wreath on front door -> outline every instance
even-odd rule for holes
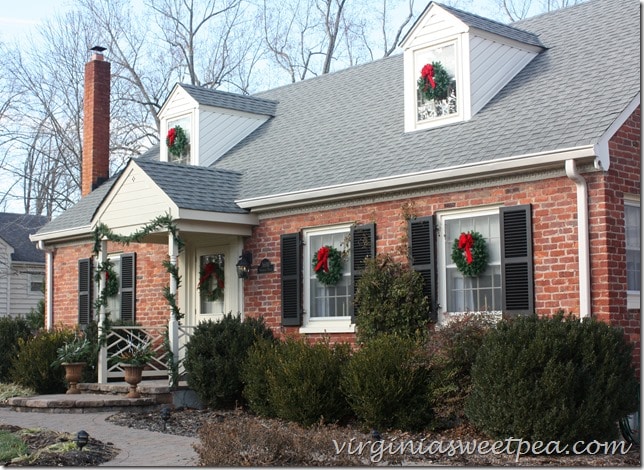
[[[210,261],[204,265],[200,271],[200,278],[198,288],[202,297],[209,301],[216,301],[224,298],[224,270],[223,263],[216,261]]]
[[[326,245],[320,248],[313,257],[312,265],[317,278],[321,283],[328,286],[332,286],[338,283],[342,277],[342,253],[332,246]]]
[[[487,246],[484,237],[479,233],[475,231],[461,233],[459,237],[454,240],[452,247],[452,260],[456,265],[457,269],[466,277],[476,277],[483,272],[487,268],[488,256]]]

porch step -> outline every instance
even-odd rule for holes
[[[15,411],[29,411],[53,413],[86,413],[110,411],[123,411],[136,409],[141,410],[155,409],[160,406],[153,397],[129,398],[125,397],[125,394],[119,396],[115,395],[103,395],[82,393],[74,395],[62,394],[43,395],[28,397],[14,397],[8,399],[6,405]]]
[[[124,382],[117,382],[104,384],[90,383],[78,383],[81,394],[61,394],[43,395],[28,397],[14,397],[7,400],[6,405],[16,411],[31,411],[55,413],[87,413],[109,411],[152,411],[164,405],[180,406],[194,408],[202,408],[201,404],[193,391],[184,382],[175,387],[169,387],[166,381],[143,381],[138,385],[137,390],[141,394],[141,398],[126,398],[130,386]]]

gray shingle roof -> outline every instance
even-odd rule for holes
[[[253,113],[257,114],[275,116],[276,102],[252,96],[242,95],[205,88],[188,84],[179,84],[185,91],[199,103],[205,105]]]
[[[528,44],[543,47],[543,45],[538,36],[530,32],[476,15],[471,13],[466,12],[450,6],[440,4],[439,5],[469,26],[505,37]]]
[[[218,167],[243,173],[240,198],[251,198],[474,163],[526,154],[594,144],[640,91],[640,38],[639,5],[636,1],[593,0],[521,22],[519,27],[538,36],[548,49],[542,52],[469,121],[411,133],[404,133],[403,110],[403,57],[399,55],[261,93],[256,96],[278,101],[277,114],[214,164]]]
[[[247,211],[238,207],[234,202],[238,194],[238,187],[241,177],[239,173],[223,170],[147,160],[137,160],[136,164],[176,203],[179,208],[230,213],[247,213]]]
[[[612,123],[640,91],[640,9],[637,1],[592,0],[513,24],[513,29],[524,31],[540,40],[546,48],[469,121],[411,133],[404,133],[403,110],[403,56],[398,55],[246,97],[189,86],[185,89],[201,103],[222,106],[223,99],[230,100],[228,106],[255,112],[265,104],[265,113],[274,116],[214,164],[215,169],[184,167],[159,162],[159,146],[149,150],[137,162],[180,207],[241,212],[233,200],[272,195],[487,161],[520,155],[595,144]],[[113,178],[41,230],[50,231],[87,225],[113,183]]]
[[[31,215],[27,214],[0,213],[0,237],[14,249],[12,257],[13,262],[45,263],[45,253],[37,249],[34,243],[30,241],[29,236],[35,232],[47,223],[48,218],[44,216]]]

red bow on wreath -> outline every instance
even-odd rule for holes
[[[466,260],[468,264],[471,264],[473,260],[471,249],[474,243],[473,237],[472,237],[471,233],[461,233],[458,244],[458,248],[465,251]]]
[[[317,257],[318,261],[314,270],[316,273],[322,268],[325,273],[329,271],[328,265],[329,251],[330,251],[327,246],[323,246],[318,250]]]
[[[176,132],[175,128],[171,128],[168,132],[167,139],[167,143],[170,147],[174,145],[175,140],[176,136]]]
[[[434,79],[434,68],[432,64],[427,64],[422,68],[421,73],[421,77],[426,80],[426,82],[424,90],[426,91],[429,83],[433,90],[436,86]]]
[[[224,289],[224,281],[219,278],[215,272],[216,264],[211,262],[204,265],[204,273],[199,282],[200,285],[204,285],[208,280],[210,276],[214,274],[215,279],[217,280],[217,284],[219,288]]]

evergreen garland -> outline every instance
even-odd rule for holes
[[[421,71],[421,76],[417,82],[418,90],[423,97],[427,100],[441,100],[447,98],[450,84],[451,78],[446,70],[440,62],[436,61],[430,64],[426,64]]]
[[[312,265],[317,278],[321,283],[328,286],[332,286],[338,283],[342,277],[342,253],[332,246],[326,245],[318,250],[314,256],[312,261]]]
[[[476,277],[483,272],[487,268],[488,254],[486,243],[484,237],[479,233],[475,231],[463,233],[453,241],[451,257],[457,268],[465,277]],[[468,250],[468,244],[471,257],[469,263],[467,254]]]

